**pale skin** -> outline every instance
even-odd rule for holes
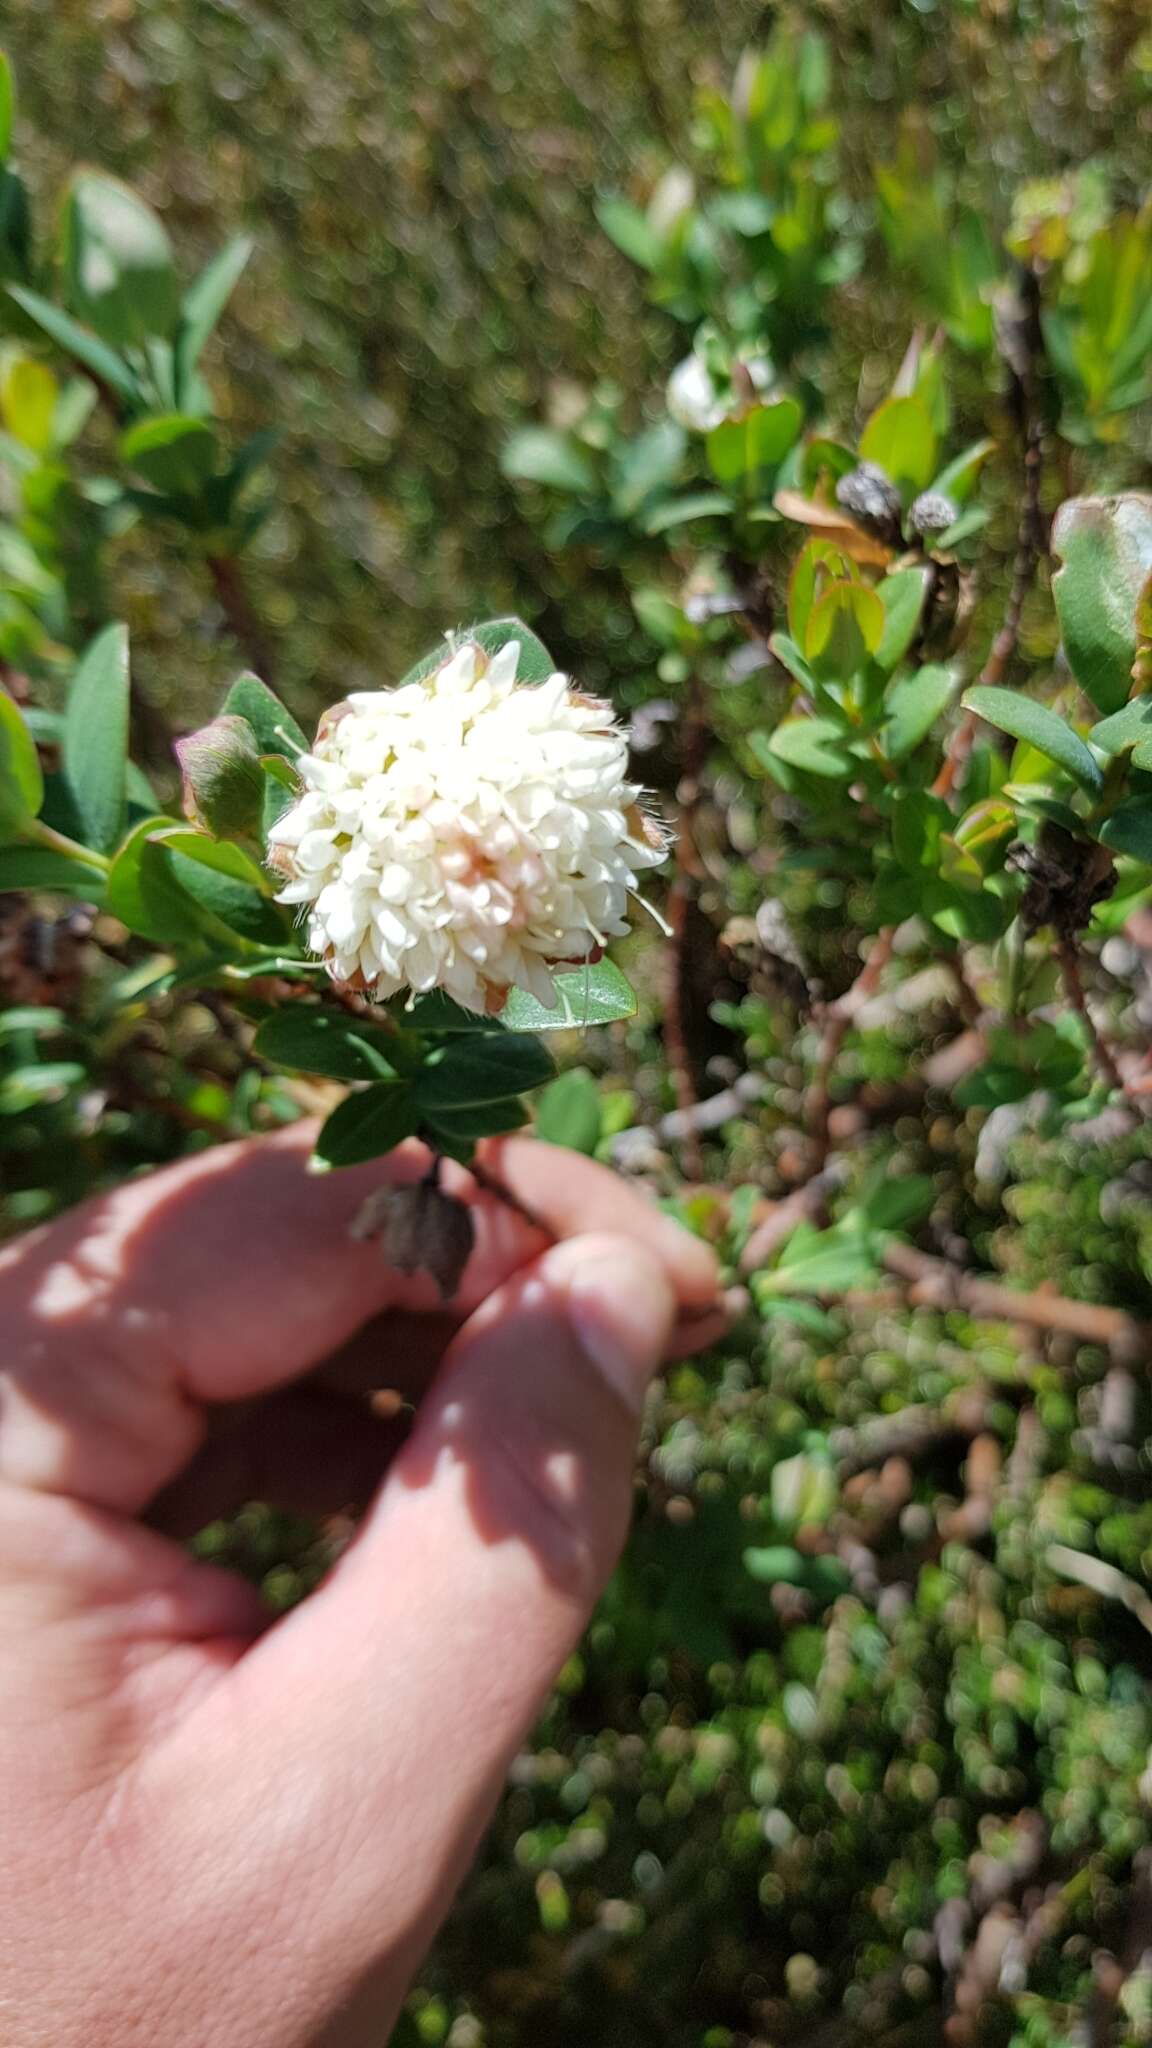
[[[0,1254],[0,2041],[21,2048],[383,2048],[411,1978],[475,1852],[511,1761],[613,1566],[627,1528],[640,1406],[662,1361],[712,1341],[722,1327],[712,1254],[592,1162],[518,1139],[487,1147],[486,1166],[548,1226],[554,1241],[453,1169],[447,1183],[474,1203],[478,1239],[457,1299],[443,1312],[428,1277],[400,1279],[347,1226],[384,1173],[408,1180],[424,1169],[417,1147],[378,1165],[317,1178],[306,1171],[310,1131],[219,1149],[88,1203]],[[315,1594],[275,1623],[241,1579],[192,1560],[177,1538],[254,1497],[318,1513],[364,1508],[355,1540]],[[417,1411],[411,1428],[367,1407],[369,1387],[398,1387]]]

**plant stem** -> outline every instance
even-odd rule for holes
[[[955,986],[958,1010],[964,1023],[973,1029],[981,1024],[984,1014],[984,1006],[968,978],[962,949],[942,955]]]
[[[86,847],[37,819],[29,819],[21,828],[21,836],[25,841],[49,848],[105,874],[111,872],[112,862],[108,857]]]
[[[477,1160],[473,1160],[466,1170],[479,1188],[512,1211],[532,1228],[554,1240],[555,1233],[551,1225],[538,1213]]]
[[[700,778],[707,747],[707,728],[702,716],[700,685],[694,679],[690,686],[681,732],[681,775],[677,792],[678,808],[675,873],[665,905],[670,932],[667,956],[668,983],[664,1021],[664,1041],[677,1109],[687,1119],[683,1144],[683,1164],[688,1178],[699,1179],[703,1169],[699,1136],[691,1119],[699,1101],[689,1037],[690,918],[701,869],[695,839],[695,820],[700,801]]]
[[[274,681],[275,665],[264,629],[252,605],[239,560],[232,554],[215,554],[207,557],[207,564],[216,596],[229,630],[241,649],[245,659],[262,680],[272,685]]]
[[[1000,686],[1017,648],[1024,606],[1049,539],[1041,502],[1044,452],[1044,426],[1039,401],[1039,375],[1044,358],[1039,282],[1035,271],[1027,266],[1021,279],[1021,319],[1015,324],[1013,345],[1001,345],[1010,375],[1009,401],[1022,441],[1021,497],[1012,583],[1003,618],[978,681],[981,686]],[[932,786],[932,795],[947,797],[954,790],[970,755],[979,720],[977,713],[967,711],[952,733],[942,766]]]
[[[938,1308],[960,1307],[977,1318],[1018,1322],[1044,1332],[1063,1332],[1080,1340],[1106,1346],[1118,1356],[1134,1360],[1152,1355],[1152,1326],[1119,1309],[1075,1300],[1039,1289],[1024,1293],[893,1239],[882,1254],[884,1267],[907,1285],[912,1304]]]
[[[889,926],[876,936],[867,960],[849,989],[825,1009],[823,1038],[815,1071],[805,1102],[805,1126],[814,1151],[814,1171],[822,1168],[829,1149],[829,1119],[831,1108],[831,1083],[836,1063],[849,1028],[857,1012],[876,990],[893,951],[894,929]]]
[[[1077,946],[1073,936],[1064,933],[1057,938],[1057,955],[1068,1000],[1085,1025],[1094,1059],[1099,1070],[1112,1089],[1119,1091],[1130,1102],[1131,1095],[1110,1045],[1093,1018],[1084,989]]]

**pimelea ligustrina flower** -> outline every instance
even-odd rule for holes
[[[627,906],[639,873],[664,859],[663,837],[640,810],[640,789],[627,779],[627,748],[608,706],[575,691],[562,673],[534,685],[516,683],[520,644],[512,639],[492,655],[470,642],[449,653],[428,676],[392,691],[357,693],[325,715],[313,751],[297,762],[305,791],[270,833],[271,859],[286,881],[278,900],[306,906],[308,946],[324,959],[333,978],[379,997],[439,988],[468,1009],[498,1011],[512,986],[526,990],[551,1009],[557,1003],[552,970],[598,957],[608,939],[627,933]]]

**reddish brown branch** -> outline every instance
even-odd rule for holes
[[[252,605],[240,564],[233,555],[210,555],[206,561],[217,599],[229,630],[251,668],[267,683],[273,684],[275,665],[264,629]]]
[[[1129,1091],[1110,1045],[1092,1015],[1084,989],[1077,946],[1073,935],[1058,935],[1056,948],[1065,991],[1069,1002],[1085,1026],[1094,1060],[1100,1072],[1111,1088],[1130,1098]]]
[[[697,1127],[693,1119],[699,1102],[689,1032],[692,964],[690,954],[691,915],[700,879],[700,861],[694,828],[701,800],[701,778],[709,735],[701,711],[699,684],[691,684],[681,730],[681,776],[677,790],[678,816],[675,851],[676,871],[665,903],[670,932],[667,954],[667,989],[664,1024],[664,1042],[677,1109],[683,1119],[682,1157],[685,1172],[689,1179],[699,1179],[704,1169]]]
[[[1130,1360],[1152,1356],[1152,1327],[1121,1310],[1040,1291],[1025,1294],[927,1255],[902,1242],[891,1242],[884,1253],[884,1267],[907,1284],[909,1298],[913,1305],[941,1308],[959,1307],[977,1317],[1018,1322],[1044,1332],[1064,1332],[1080,1341],[1099,1344]]]
[[[832,1106],[831,1085],[837,1061],[850,1026],[860,1010],[876,991],[893,952],[894,929],[881,930],[874,941],[867,960],[850,988],[824,1010],[822,1041],[815,1071],[805,1101],[804,1122],[813,1152],[813,1168],[817,1172],[823,1165],[829,1151],[829,1118]]]
[[[1043,353],[1039,285],[1034,270],[1024,271],[1019,319],[1012,324],[1012,339],[1002,344],[1010,375],[1009,401],[1019,426],[1022,444],[1021,499],[1012,582],[1001,626],[996,634],[979,679],[980,686],[1001,686],[1018,645],[1024,606],[1040,562],[1048,547],[1048,534],[1041,501],[1044,452],[1044,427],[1038,393]],[[962,775],[971,751],[979,721],[977,713],[966,712],[951,734],[943,763],[932,786],[933,795],[948,797]]]

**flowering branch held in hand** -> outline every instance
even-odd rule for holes
[[[664,859],[663,837],[639,809],[639,789],[628,781],[626,743],[606,706],[575,691],[561,673],[529,687],[516,681],[521,644],[511,639],[493,654],[469,641],[423,676],[391,692],[359,693],[326,715],[313,750],[297,763],[306,791],[270,832],[271,859],[285,879],[279,901],[305,907],[309,948],[323,958],[333,979],[380,996],[440,989],[469,1010],[499,1012],[513,986],[527,991],[549,1010],[557,1003],[552,969],[597,958],[611,938],[627,932],[626,909],[639,874]]]

